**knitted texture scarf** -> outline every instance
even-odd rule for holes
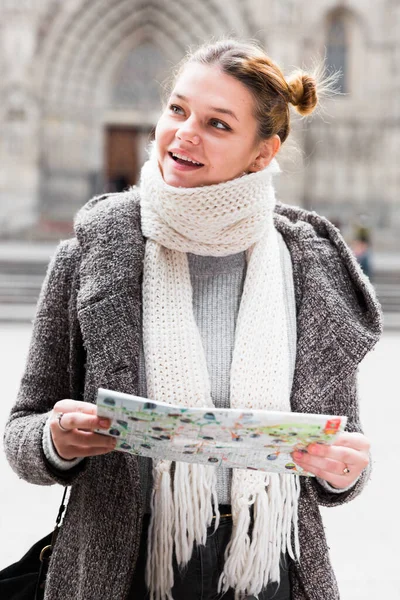
[[[272,222],[275,200],[272,178],[279,168],[275,160],[263,171],[245,175],[227,182],[197,188],[178,188],[167,185],[163,180],[154,149],[141,172],[141,208],[142,230],[146,239],[143,288],[143,338],[148,395],[150,399],[187,406],[213,407],[205,355],[192,307],[192,290],[186,253],[213,256],[223,256],[246,251],[248,265],[236,328],[230,380],[230,405],[234,408],[290,411],[288,336],[277,233]],[[287,552],[295,561],[299,556],[297,522],[298,478],[294,476],[233,469],[231,498],[233,530],[225,555],[224,569],[220,579],[220,592],[234,588],[236,598],[246,594],[257,595],[271,581],[279,581],[281,554]],[[174,552],[178,565],[184,567],[191,558],[194,544],[204,544],[214,512],[216,529],[219,521],[215,467],[179,462],[157,460],[153,467],[154,482],[151,503],[146,580],[152,600],[172,599]]]

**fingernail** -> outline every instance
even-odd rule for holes
[[[104,428],[108,428],[109,424],[108,420],[104,419],[100,419],[99,423],[100,427]]]

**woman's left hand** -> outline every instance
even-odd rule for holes
[[[346,488],[356,481],[369,462],[369,452],[370,444],[368,439],[362,433],[355,433],[343,432],[335,441],[332,445],[318,444],[317,443],[308,445],[306,452],[293,452],[292,456],[295,462],[305,470],[326,481],[335,488]]]

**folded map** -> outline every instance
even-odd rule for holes
[[[238,468],[304,475],[310,475],[295,464],[290,454],[295,450],[305,449],[310,443],[331,444],[346,425],[347,417],[339,416],[232,408],[184,407],[99,388],[97,399],[97,415],[112,419],[109,430],[96,430],[100,433],[118,438],[116,450],[153,458],[180,461],[232,468]]]

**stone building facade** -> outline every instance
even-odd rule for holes
[[[400,148],[400,9],[400,0],[222,0],[0,0],[0,236],[59,235],[70,230],[73,213],[93,194],[135,183],[145,155],[145,148],[159,114],[160,84],[190,45],[226,34],[258,39],[287,73],[294,66],[309,66],[316,57],[326,57],[327,64],[344,72],[340,84],[343,94],[324,101],[324,109],[310,120],[293,119],[295,147],[284,150],[281,159],[283,172],[278,185],[281,200],[316,210],[347,227],[362,217],[373,229],[377,248],[395,250],[400,223],[400,170],[397,165]]]

